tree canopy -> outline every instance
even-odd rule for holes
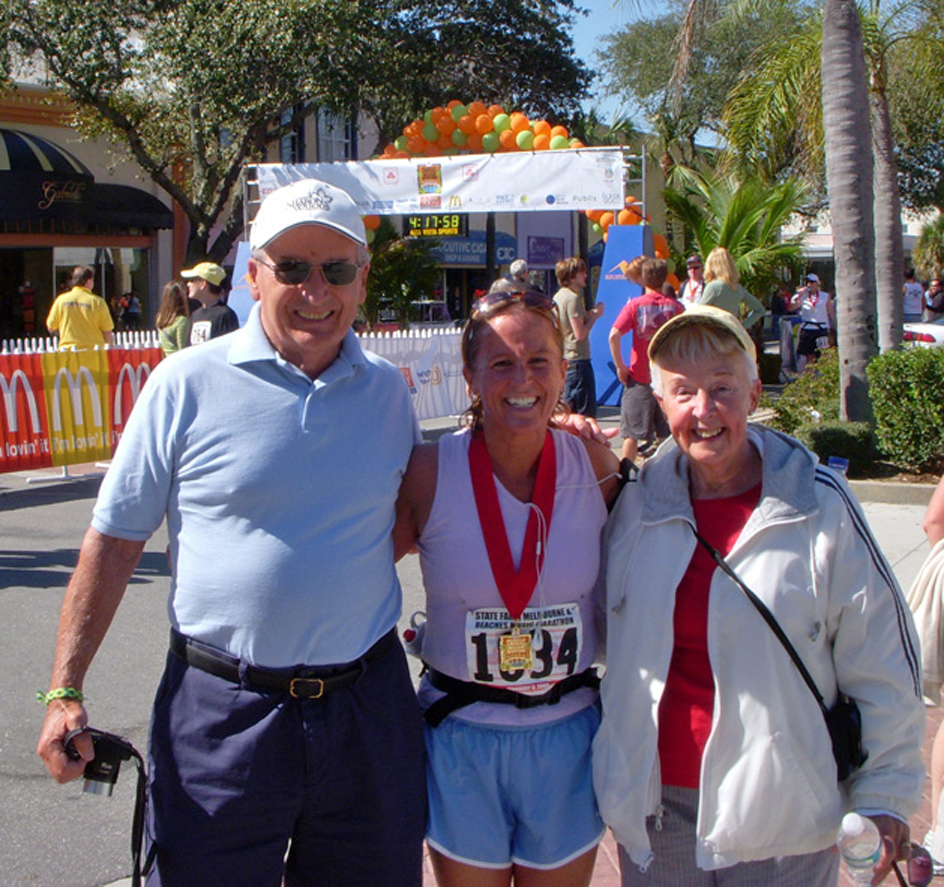
[[[180,205],[191,223],[188,259],[223,259],[241,232],[243,209],[238,184],[243,165],[264,159],[266,147],[321,107],[350,118],[361,110],[375,117],[383,134],[444,97],[499,99],[549,117],[572,114],[589,89],[591,75],[574,55],[569,30],[577,11],[573,0],[511,0],[497,5],[481,0],[166,0],[0,0],[0,80],[42,70],[49,85],[77,103],[77,123],[83,134],[110,138],[116,151],[132,156],[146,173]]]

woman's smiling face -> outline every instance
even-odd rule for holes
[[[744,353],[739,348],[730,352],[692,361],[677,360],[660,367],[662,386],[661,404],[673,436],[680,448],[690,458],[692,471],[699,473],[707,479],[732,475],[743,464],[748,465],[750,451],[747,436],[748,418],[757,405],[761,390],[760,380],[749,380]]]

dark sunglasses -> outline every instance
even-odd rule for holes
[[[480,314],[486,314],[498,306],[518,301],[528,307],[540,309],[547,311],[553,311],[556,307],[553,299],[550,295],[534,290],[527,290],[523,292],[492,292],[481,297],[474,303],[473,311]]]
[[[276,280],[285,285],[300,285],[309,280],[313,271],[317,269],[325,283],[334,286],[344,286],[353,283],[361,266],[354,263],[343,261],[329,262],[317,265],[302,261],[292,260],[271,264],[257,257],[256,261],[273,271]]]

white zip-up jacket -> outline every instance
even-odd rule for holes
[[[829,735],[820,709],[793,662],[743,591],[718,568],[710,587],[707,639],[715,689],[712,727],[704,751],[700,778],[696,860],[701,869],[719,869],[741,862],[819,851],[834,843],[841,816],[849,809],[894,812],[906,820],[920,802],[924,777],[921,749],[924,727],[919,653],[911,617],[893,574],[845,482],[795,440],[760,426],[750,426],[749,436],[763,458],[762,496],[726,560],[743,582],[763,600],[795,647],[829,707],[836,700],[837,686],[859,703],[868,762],[839,786]],[[645,870],[653,858],[645,818],[659,813],[661,794],[657,744],[658,708],[672,656],[675,594],[695,547],[687,458],[670,440],[622,492],[606,530],[604,578],[607,604],[607,664],[602,686],[603,722],[594,742],[593,777],[602,816],[635,863]]]

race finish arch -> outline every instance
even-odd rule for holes
[[[290,164],[263,164],[250,167],[244,179],[247,234],[259,202],[279,187],[304,178],[320,179],[348,192],[366,216],[408,215],[421,212],[476,213],[601,211],[611,213],[614,219],[625,206],[626,156],[621,148],[581,148],[552,150],[434,156],[385,156],[369,161]],[[620,237],[608,237],[602,265],[601,285],[606,281],[606,313],[591,331],[591,353],[601,403],[619,403],[619,390],[608,344],[608,331],[626,300],[640,292],[619,274],[624,286],[609,271],[648,249],[652,254],[652,240],[646,225],[615,225],[607,231],[608,236],[620,229]],[[233,275],[236,282],[243,279],[248,259],[248,244],[241,243]],[[230,302],[239,315],[248,314],[249,304],[241,304],[247,297],[234,290]]]

